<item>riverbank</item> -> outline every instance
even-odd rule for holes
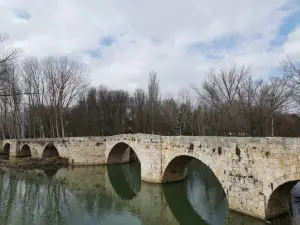
[[[45,158],[25,158],[13,160],[6,160],[0,159],[0,167],[16,168],[25,169],[33,169],[46,168],[44,167],[51,168],[57,168],[66,167],[70,164],[67,158],[60,157],[58,156],[59,157]]]

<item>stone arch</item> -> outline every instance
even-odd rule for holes
[[[273,182],[270,186],[273,191],[270,196],[267,200],[266,203],[267,203],[266,208],[266,214],[265,218],[267,219],[271,219],[286,213],[290,210],[291,210],[291,202],[292,198],[291,196],[291,192],[293,188],[300,180],[300,179],[292,179],[289,181],[283,182],[280,184],[276,184],[278,181],[273,184]],[[283,178],[278,179],[282,181]],[[287,180],[289,179],[284,179]]]
[[[119,142],[113,146],[108,155],[106,160],[106,164],[114,164],[125,163],[129,162],[133,160],[138,160],[140,161],[138,156],[132,148],[127,144],[123,142]]]
[[[123,142],[119,142],[112,147],[107,157],[106,163],[110,165],[106,166],[110,182],[114,190],[118,195],[122,199],[131,200],[138,194],[141,188],[141,166],[140,159],[132,148],[127,144]],[[120,164],[118,165],[112,165],[114,164]]]
[[[210,221],[210,215],[214,215],[218,210],[215,209],[221,206],[226,206],[225,211],[229,208],[227,196],[224,187],[212,169],[206,164],[197,158],[192,156],[184,155],[178,155],[170,160],[166,166],[162,176],[163,189],[165,197],[172,212],[180,224],[187,224],[186,214],[188,218],[190,218],[197,223],[201,224],[205,221],[215,225],[215,221]],[[195,200],[193,198],[194,194],[198,197],[200,193],[204,193],[200,201],[212,203],[211,208],[207,209],[202,212],[196,206],[199,199]],[[187,174],[187,168],[189,164],[189,175],[191,179],[183,181]],[[214,193],[214,200],[210,199],[210,193]],[[224,214],[224,217],[220,218],[225,222],[227,215]],[[175,181],[179,181],[182,180],[182,182],[172,182]],[[194,170],[198,167],[198,171]],[[203,189],[198,189],[202,187]]]
[[[5,154],[8,154],[9,156],[10,152],[10,144],[8,143],[6,143],[3,148],[2,152]]]
[[[170,182],[183,180],[186,176],[187,170],[187,166],[193,158],[194,159],[199,161],[209,169],[216,178],[218,182],[222,187],[224,192],[225,193],[226,188],[214,171],[207,164],[201,160],[195,157],[187,155],[178,155],[174,157],[173,157],[166,165],[163,171],[161,182],[162,183],[166,183]]]
[[[42,158],[47,158],[58,157],[59,155],[57,148],[53,145],[55,144],[50,143],[46,145],[44,149],[42,154]]]
[[[187,166],[189,162],[193,159],[193,157],[185,155],[179,155],[181,156],[177,156],[170,161],[167,165],[164,171],[162,178],[162,183],[165,183],[170,182],[183,180],[185,178],[187,170]]]
[[[18,155],[18,157],[30,157],[32,156],[30,147],[28,146],[30,145],[24,144],[21,149]]]

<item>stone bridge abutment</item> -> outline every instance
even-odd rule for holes
[[[23,155],[40,158],[58,156],[67,157],[71,163],[82,165],[111,164],[126,163],[132,160],[139,160],[141,167],[141,180],[156,183],[165,183],[184,179],[186,172],[186,168],[191,159],[196,159],[207,165],[220,182],[227,197],[230,209],[262,219],[268,219],[287,211],[290,203],[290,192],[292,188],[300,179],[300,138],[283,138],[279,137],[265,138],[239,137],[211,137],[179,136],[165,136],[142,134],[128,134],[105,137],[76,137],[53,139],[35,139],[3,140],[3,152],[7,152],[13,157]]]

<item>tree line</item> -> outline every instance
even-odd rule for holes
[[[150,71],[147,91],[139,88],[132,93],[125,90],[114,90],[102,85],[94,87],[88,83],[89,71],[87,66],[66,56],[56,57],[52,56],[41,58],[34,57],[18,58],[19,50],[5,48],[5,38],[1,35],[0,62],[0,126],[2,138],[26,138],[112,135],[124,133],[148,133],[165,135],[250,136],[300,136],[300,119],[297,113],[300,96],[300,65],[289,57],[278,65],[279,76],[263,79],[257,79],[253,74],[250,66],[233,67],[227,70],[210,70],[202,84],[189,86],[170,97],[162,97],[162,93],[158,75],[155,71]]]

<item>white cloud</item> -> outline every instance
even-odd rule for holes
[[[300,57],[300,26],[298,26],[294,31],[289,34],[287,42],[284,44],[283,48],[285,53],[286,53],[290,56],[294,58],[299,59]]]
[[[298,10],[300,5],[299,0],[246,0],[242,1],[236,0],[223,1],[219,0],[157,1],[144,1],[136,0],[130,1],[112,0],[108,1],[90,0],[85,1],[79,0],[0,0],[0,31],[8,33],[11,37],[10,42],[14,46],[22,48],[26,54],[39,56],[54,55],[69,55],[88,64],[91,70],[91,79],[93,85],[105,84],[112,88],[123,88],[131,91],[137,87],[146,87],[149,70],[157,70],[164,93],[174,93],[192,83],[200,84],[203,80],[207,70],[211,68],[218,69],[236,64],[251,63],[255,74],[262,76],[268,75],[268,71],[276,67],[279,62],[287,53],[299,58],[300,42],[300,27],[290,33],[282,46],[272,46],[271,41],[275,39],[284,20]],[[101,38],[113,35],[115,42],[112,46],[100,46]],[[15,8],[25,10],[31,15],[28,20],[20,19],[14,12]],[[222,47],[222,41],[231,37],[238,37],[234,46]],[[91,57],[87,51],[98,51],[102,58]],[[190,47],[195,44],[207,47],[189,51]],[[217,48],[213,44],[216,39],[219,43]],[[210,54],[217,56],[213,59]]]

